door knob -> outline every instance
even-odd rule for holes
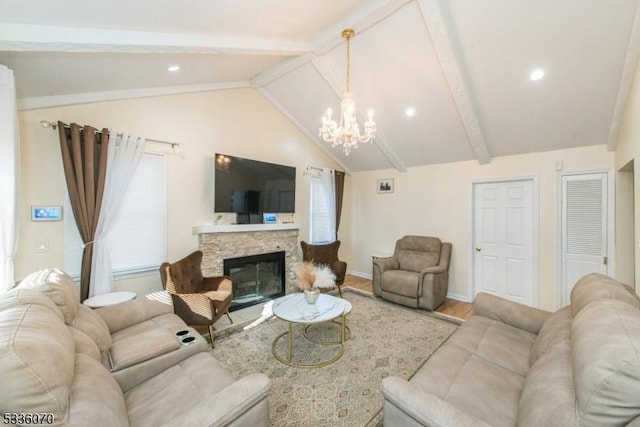
[[[479,247],[475,247],[475,251],[477,252],[481,252],[482,249]]]

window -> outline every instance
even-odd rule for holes
[[[144,153],[130,184],[120,210],[114,222],[112,232],[107,236],[111,245],[111,262],[115,278],[128,275],[153,271],[156,272],[159,266],[166,258],[166,163],[164,154]],[[80,276],[83,245],[77,229],[68,197],[65,191],[64,240],[64,269],[76,279]]]
[[[311,243],[325,243],[334,241],[336,236],[335,223],[335,187],[333,173],[332,171],[322,170],[319,177],[312,177],[310,187],[310,226],[309,239]]]

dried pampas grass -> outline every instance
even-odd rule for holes
[[[312,287],[315,281],[316,277],[315,267],[312,263],[306,262],[302,262],[297,265],[296,272],[296,278],[295,282],[296,286],[300,289],[307,289]]]
[[[296,278],[295,283],[298,288],[304,290],[312,287],[325,288],[333,288],[335,285],[336,277],[335,275],[328,265],[319,265],[317,266],[309,262],[302,262],[297,265],[296,272]]]

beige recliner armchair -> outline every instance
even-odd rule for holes
[[[373,259],[373,282],[374,294],[390,301],[410,307],[434,310],[443,302],[447,294],[448,286],[448,273],[452,248],[452,244],[441,240],[435,237],[419,236],[404,236],[396,242],[395,251],[393,257]]]

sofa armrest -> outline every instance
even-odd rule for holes
[[[171,426],[180,425],[215,426],[227,426],[239,419],[262,401],[267,399],[271,384],[270,380],[265,374],[255,373],[249,375],[222,389],[215,394],[203,400],[196,406],[181,414],[178,419],[165,419],[163,425]],[[267,426],[269,421],[268,405],[265,405],[265,413],[260,418]],[[244,423],[249,425],[254,423]]]
[[[381,389],[385,399],[385,426],[387,421],[388,404],[392,404],[410,418],[425,426],[454,427],[464,427],[468,426],[481,427],[490,427],[485,422],[463,411],[434,395],[423,391],[407,381],[397,377],[388,377],[382,380]],[[394,414],[388,414],[394,417],[394,425],[408,424],[395,418]]]
[[[374,295],[381,296],[382,292],[381,287],[381,282],[382,276],[385,271],[392,270],[396,270],[399,268],[399,264],[396,258],[391,257],[387,258],[379,258],[373,259],[373,271],[372,278]]]
[[[479,293],[474,300],[473,305],[473,314],[484,316],[527,331],[537,335],[544,321],[548,318],[551,313],[543,310],[531,307],[486,293]]]
[[[420,275],[423,276],[427,274],[438,274],[443,273],[448,271],[448,265],[444,266],[442,265],[439,265],[431,267],[424,268],[424,269],[420,271]]]
[[[107,325],[111,333],[116,332],[141,322],[166,314],[173,313],[173,307],[169,304],[163,303],[159,301],[141,297],[133,300],[111,306],[96,309],[95,312],[101,316]]]
[[[397,270],[399,267],[398,260],[392,256],[387,258],[377,258],[373,260],[374,266],[378,266],[380,274],[381,274],[388,270]]]

